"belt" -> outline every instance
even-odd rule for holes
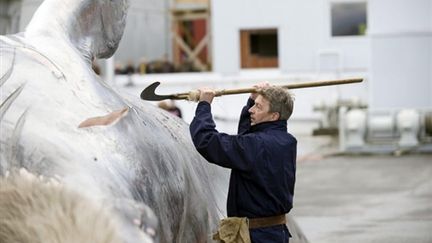
[[[258,218],[249,218],[249,229],[253,229],[257,228],[268,227],[277,225],[286,224],[286,221],[285,214],[281,215],[268,217]]]

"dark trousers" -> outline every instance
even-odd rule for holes
[[[288,243],[289,241],[290,236],[291,236],[286,226],[287,225],[277,225],[275,226],[268,227],[262,228],[250,229],[250,233],[251,241],[253,243]]]

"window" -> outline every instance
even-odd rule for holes
[[[366,29],[367,17],[366,8],[366,3],[360,2],[355,2],[351,3],[331,3],[331,10],[332,36],[354,36],[365,35]]]
[[[277,34],[275,33],[253,33],[255,34],[250,34],[250,53],[256,55],[263,57],[277,57],[278,55],[277,42]]]
[[[241,64],[242,68],[261,68],[278,67],[278,36],[277,29],[255,29],[253,30],[240,30],[241,56]]]

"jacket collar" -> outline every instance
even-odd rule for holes
[[[265,122],[252,126],[251,127],[250,131],[253,132],[260,131],[264,131],[269,129],[273,129],[278,130],[287,131],[287,121],[285,120],[279,120],[277,121]]]

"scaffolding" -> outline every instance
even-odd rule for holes
[[[207,71],[211,70],[211,39],[210,35],[211,31],[210,20],[210,7],[209,0],[175,0],[171,9],[172,28],[173,52],[173,63],[182,71]]]

